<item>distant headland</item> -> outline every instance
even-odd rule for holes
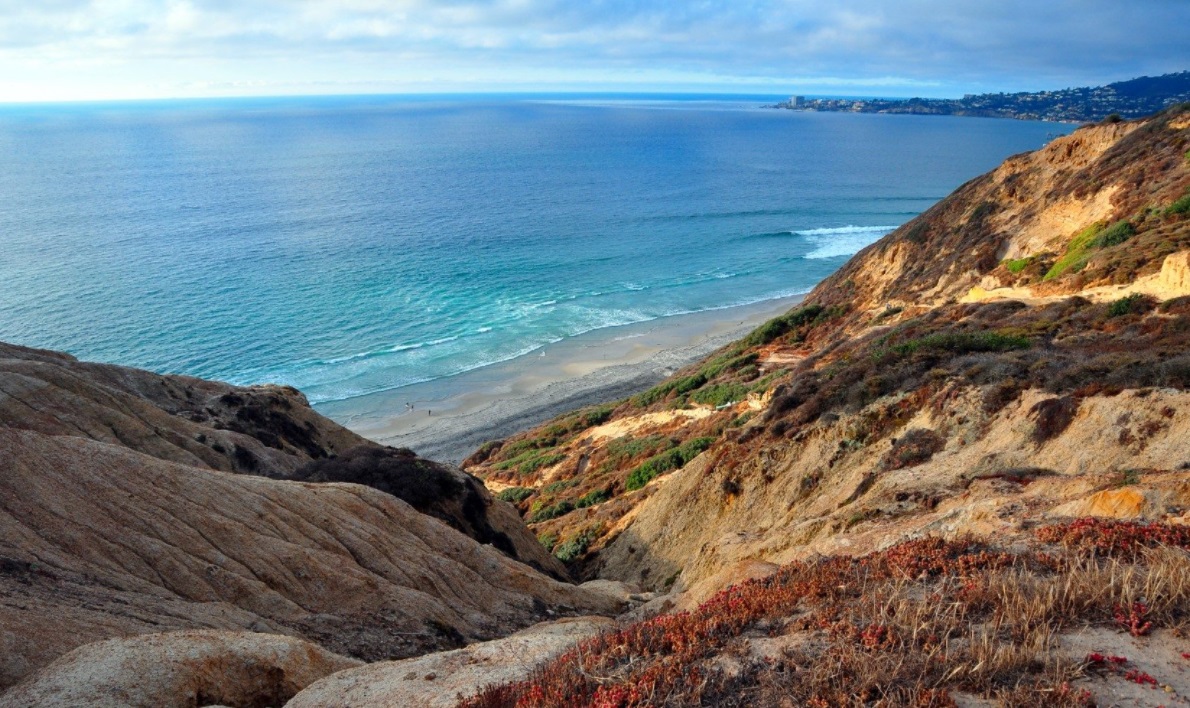
[[[1086,122],[1099,121],[1112,116],[1128,119],[1149,115],[1175,104],[1190,101],[1190,70],[1156,77],[1146,76],[1097,87],[1086,87],[1037,92],[969,94],[960,99],[878,99],[808,98],[795,96],[772,107],[796,110],[992,117],[1065,122]]]

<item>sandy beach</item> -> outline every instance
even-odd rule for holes
[[[318,410],[364,436],[388,445],[410,448],[428,458],[457,464],[487,440],[504,438],[576,408],[620,399],[652,386],[676,370],[745,335],[762,322],[787,311],[803,299],[797,296],[735,307],[668,317],[635,324],[601,329],[548,345],[520,357],[446,378],[361,397],[318,405]]]

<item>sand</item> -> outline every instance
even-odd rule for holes
[[[762,322],[788,311],[803,298],[797,296],[718,310],[668,317],[636,324],[601,329],[552,344],[518,358],[446,378],[362,397],[316,406],[319,411],[364,436],[387,445],[410,448],[427,458],[458,464],[486,441],[504,438],[582,406],[615,401],[651,387],[675,371],[744,336]]]

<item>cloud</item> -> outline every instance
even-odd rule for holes
[[[891,94],[1030,89],[1088,84],[1188,68],[1184,28],[1190,24],[1190,3],[1161,0],[949,0],[842,0],[829,4],[799,0],[706,0],[684,3],[661,0],[489,0],[341,0],[333,3],[310,0],[45,0],[35,3],[0,0],[0,77],[0,90],[14,96],[36,89],[48,94],[108,91],[112,95],[185,93],[187,86],[245,86],[265,92],[300,91],[300,87],[358,87],[494,89],[583,87],[755,89],[845,90],[851,87],[886,87]]]

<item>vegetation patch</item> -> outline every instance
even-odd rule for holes
[[[1164,214],[1169,215],[1181,215],[1190,214],[1190,189],[1186,194],[1171,204],[1164,210]],[[1190,151],[1186,154],[1190,157]]]
[[[942,350],[958,354],[974,352],[993,352],[1027,348],[1032,345],[1028,337],[1014,332],[993,331],[989,332],[949,332],[932,334],[917,339],[913,339],[888,347],[885,351],[877,354],[888,353],[899,356],[906,356],[922,350]]]
[[[562,516],[574,510],[575,506],[570,500],[563,500],[551,505],[545,505],[538,502],[531,507],[530,512],[526,520],[527,523],[539,523]]]
[[[591,491],[579,498],[575,504],[576,508],[585,508],[597,505],[611,498],[610,491],[603,489],[597,489]]]
[[[1043,279],[1047,281],[1059,277],[1068,272],[1078,272],[1085,268],[1096,250],[1120,245],[1133,237],[1137,232],[1136,227],[1127,219],[1108,225],[1098,222],[1078,233],[1068,245],[1065,254],[1054,263]]]
[[[817,304],[809,304],[794,310],[784,315],[774,318],[763,324],[746,337],[742,343],[747,347],[753,347],[766,345],[802,327],[812,327],[825,321],[846,313],[846,308],[838,305],[827,307]]]
[[[907,431],[893,442],[892,447],[882,460],[882,467],[887,470],[894,470],[921,464],[931,459],[933,455],[943,449],[945,442],[935,431],[922,428],[915,428]]]
[[[496,495],[498,499],[515,504],[519,503],[531,496],[536,491],[532,488],[522,487],[511,487],[501,491]]]
[[[1109,303],[1107,313],[1109,318],[1119,317],[1132,314],[1143,314],[1152,309],[1154,304],[1151,299],[1140,293],[1134,293]]]
[[[690,399],[694,402],[718,407],[730,403],[738,402],[746,398],[752,387],[746,384],[734,382],[730,383],[718,384],[703,388],[695,392]]]
[[[1070,685],[1089,665],[1126,664],[1126,658],[1063,659],[1054,637],[1089,626],[1119,628],[1140,636],[1190,619],[1190,556],[1158,544],[1185,548],[1190,542],[1183,526],[1103,527],[1111,543],[1096,543],[1100,522],[1086,521],[1040,530],[1040,539],[1063,544],[1054,551],[1010,553],[969,540],[919,539],[859,558],[838,556],[791,563],[772,576],[729,587],[694,610],[655,617],[588,640],[536,670],[526,681],[488,687],[462,703],[466,708],[709,705],[735,707],[759,705],[925,707],[955,706],[951,693],[964,692],[1012,706],[1091,706],[1091,695]],[[788,636],[785,648],[767,655],[755,645]],[[1131,681],[1152,684],[1137,671]]]
[[[586,529],[572,538],[555,547],[554,556],[564,563],[572,563],[585,554],[590,545],[599,537],[601,530],[597,525]]]
[[[1122,244],[1136,234],[1136,230],[1133,224],[1126,220],[1121,220],[1111,225],[1098,235],[1093,244],[1099,248],[1106,248]]]
[[[642,488],[653,479],[669,471],[681,468],[708,448],[715,442],[716,438],[708,437],[701,437],[688,440],[677,447],[650,458],[630,472],[625,483],[625,488],[630,491]]]
[[[1024,258],[1008,260],[1004,260],[1003,264],[1008,271],[1015,275],[1019,274],[1035,261],[1036,257],[1034,256],[1030,256]]]
[[[1082,269],[1090,258],[1091,250],[1096,239],[1106,226],[1101,222],[1097,222],[1077,234],[1068,245],[1065,253],[1054,264],[1042,279],[1047,281],[1059,277],[1069,271],[1077,272]]]

